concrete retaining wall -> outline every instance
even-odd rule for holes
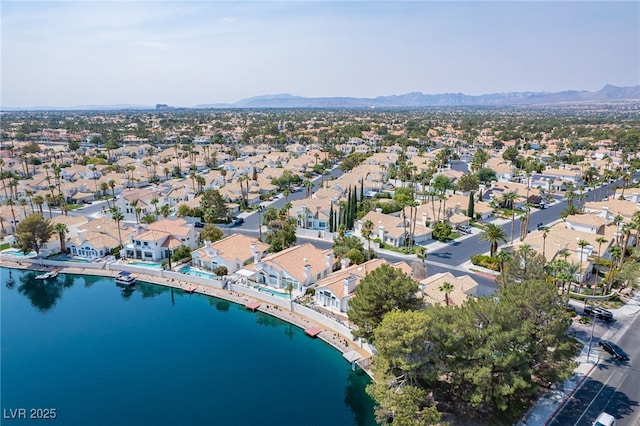
[[[104,263],[80,262],[69,262],[35,258],[21,258],[9,256],[3,257],[8,261],[19,263],[26,263],[36,265],[50,266],[57,267],[74,267],[92,269],[104,269],[105,265]]]
[[[259,291],[251,287],[244,286],[232,283],[229,283],[228,286],[229,290],[233,291],[258,299],[260,299],[268,303],[290,310],[290,303],[289,299],[285,299],[272,295],[268,293]]]

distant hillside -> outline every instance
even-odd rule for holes
[[[374,98],[330,97],[309,98],[287,94],[264,95],[241,100],[234,103],[218,103],[197,105],[193,108],[352,108],[408,108],[438,106],[499,106],[596,102],[624,101],[629,100],[636,101],[640,100],[640,85],[631,87],[618,87],[606,84],[602,89],[594,92],[584,91],[540,92],[521,92],[489,94],[474,96],[461,93],[427,94],[416,92],[400,95],[382,96]],[[154,106],[148,105],[119,104],[121,105],[86,105],[67,107],[45,106],[24,107],[16,108],[4,105],[0,109],[4,111],[21,111],[34,110],[67,111],[75,110],[82,111],[141,110],[156,110],[159,104]],[[166,109],[188,109],[188,107],[170,107]]]
[[[422,107],[433,106],[498,106],[544,104],[554,104],[572,102],[599,102],[629,100],[640,100],[640,86],[626,87],[619,87],[607,85],[598,91],[593,92],[585,91],[539,92],[521,92],[488,94],[475,96],[458,93],[449,93],[432,95],[415,92],[402,95],[382,96],[374,98],[333,97],[307,98],[288,94],[259,96],[246,99],[230,104],[218,104],[198,105],[194,108],[374,108]]]

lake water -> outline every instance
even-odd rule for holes
[[[56,409],[57,425],[373,425],[373,403],[363,390],[370,379],[362,373],[356,374],[338,352],[323,342],[306,337],[301,329],[264,314],[250,312],[241,306],[218,299],[142,283],[131,290],[117,287],[112,278],[67,275],[61,274],[55,280],[41,281],[33,279],[37,273],[0,268],[1,296],[1,406],[5,417],[17,409]],[[30,424],[24,420],[5,420],[1,423]]]

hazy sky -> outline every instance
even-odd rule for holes
[[[471,94],[517,91],[599,90],[606,83],[621,86],[640,85],[640,1],[609,2],[397,1],[294,1],[280,2],[152,1],[47,2],[1,0],[0,4],[1,24],[1,105],[19,107],[165,103],[177,106],[236,101],[251,96],[280,93],[312,97],[325,96],[371,97],[419,91],[426,93],[461,92]]]

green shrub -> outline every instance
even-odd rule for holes
[[[451,226],[443,222],[441,222],[436,224],[433,228],[432,235],[433,240],[445,241],[451,239],[452,230]]]
[[[228,269],[226,266],[222,265],[217,267],[212,271],[218,276],[223,276],[228,274]]]
[[[597,266],[604,266],[610,268],[612,264],[612,261],[609,259],[604,259],[599,257],[594,260],[594,265]]]
[[[473,265],[484,267],[492,270],[499,271],[500,267],[500,260],[494,257],[492,257],[485,255],[478,254],[471,256],[471,261]]]

